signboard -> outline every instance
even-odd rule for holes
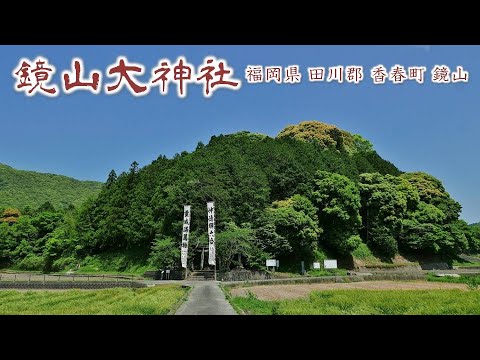
[[[314,262],[313,264],[313,268],[316,269],[320,269],[320,263],[318,262]]]
[[[279,260],[276,260],[276,266],[278,269],[279,265]]]
[[[275,259],[269,259],[271,260],[266,260],[266,266],[269,267],[276,267],[277,265],[277,260]]]
[[[190,227],[191,206],[189,205],[185,205],[184,208],[183,226],[182,231],[181,254],[181,264],[183,268],[187,268],[188,248],[189,233]]]
[[[214,202],[207,202],[208,227],[209,249],[209,259],[208,261],[209,265],[214,265],[216,264],[215,243],[215,217]]]
[[[337,260],[324,260],[324,268],[327,269],[337,269]]]

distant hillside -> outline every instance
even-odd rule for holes
[[[102,184],[98,182],[88,181],[81,181],[71,178],[59,175],[47,174],[29,171],[17,170],[4,164],[0,164],[0,208],[13,207],[21,210],[28,206],[33,208],[37,208],[48,201],[58,208],[66,207],[70,204],[77,206],[91,196],[96,196],[100,191]]]
[[[475,227],[480,227],[480,222],[478,223],[470,224],[470,226]]]

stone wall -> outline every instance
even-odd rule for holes
[[[263,280],[272,278],[276,278],[274,274],[267,273],[266,271],[258,271],[242,269],[236,269],[226,272],[222,271],[217,273],[217,279],[221,281],[242,281],[259,280]]]

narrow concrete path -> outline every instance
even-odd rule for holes
[[[225,298],[223,291],[219,287],[218,283],[213,281],[200,281],[198,282],[186,282],[185,284],[193,287],[186,302],[182,304],[175,314],[176,315],[238,315]]]

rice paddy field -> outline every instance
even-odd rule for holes
[[[389,287],[379,288],[378,284],[370,288],[339,287],[330,289],[313,290],[302,285],[284,285],[268,286],[268,290],[261,287],[237,288],[230,290],[229,299],[232,305],[240,314],[263,315],[400,315],[463,315],[480,314],[480,290],[470,289],[465,286],[457,288],[450,287],[426,289],[422,283],[412,283],[411,288],[395,289],[400,284],[396,283]]]
[[[0,315],[35,314],[96,315],[160,315],[167,314],[181,302],[188,290],[183,288],[179,285],[165,285],[148,288],[119,288],[100,290],[50,290],[32,291],[4,290],[0,291]]]

